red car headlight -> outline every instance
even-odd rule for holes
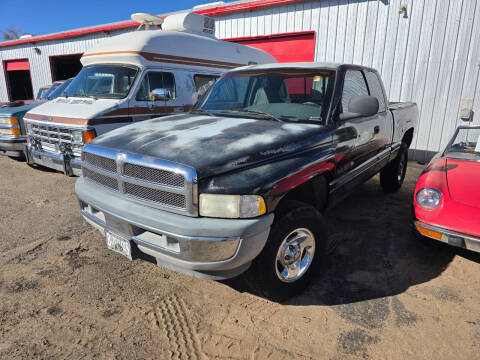
[[[419,206],[427,210],[433,210],[439,206],[441,202],[442,198],[442,194],[438,189],[430,188],[426,187],[417,192],[416,196],[416,200]]]

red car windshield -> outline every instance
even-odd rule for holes
[[[470,160],[474,160],[476,161],[480,159],[480,128],[460,128],[456,134],[453,140],[445,152],[445,156],[452,158]]]

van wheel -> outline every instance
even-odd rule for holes
[[[275,220],[265,247],[257,258],[253,261],[252,265],[246,274],[247,281],[254,291],[265,297],[275,301],[283,301],[302,292],[309,284],[324,264],[326,259],[327,227],[323,216],[312,206],[300,202],[292,201],[284,204],[283,211],[278,211],[278,216]]]
[[[381,170],[380,175],[380,183],[382,187],[385,191],[392,192],[397,191],[402,185],[404,181],[406,173],[408,161],[408,145],[404,142],[402,142],[399,152],[396,158],[392,161],[385,167]]]

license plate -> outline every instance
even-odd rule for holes
[[[131,249],[131,245],[130,240],[124,237],[114,233],[107,231],[106,234],[106,240],[107,246],[108,248],[121,254],[132,260]]]

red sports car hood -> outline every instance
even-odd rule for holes
[[[473,161],[452,159],[448,158],[447,161],[447,180],[449,192],[452,200],[463,204],[480,208],[480,163]]]

